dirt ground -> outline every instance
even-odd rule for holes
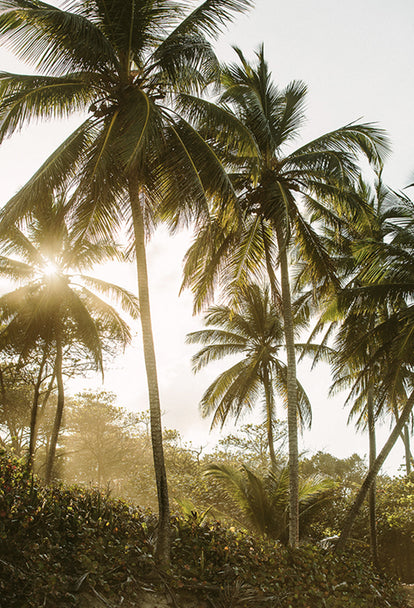
[[[171,608],[171,602],[166,594],[147,593],[143,592],[139,607],[140,608]],[[90,594],[83,594],[80,604],[80,608],[103,608],[104,604],[110,606],[111,604],[98,594],[94,596]],[[404,594],[406,594],[407,600],[406,608],[414,608],[414,584],[410,585],[403,585]],[[197,601],[195,605],[193,601],[187,599],[181,604],[181,608],[200,608],[201,604]],[[133,604],[127,603],[124,608],[138,608],[135,603]]]
[[[414,608],[414,584],[410,584],[412,585],[403,585],[403,588],[407,598],[407,608]]]

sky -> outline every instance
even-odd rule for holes
[[[228,27],[216,44],[217,54],[222,61],[236,60],[232,46],[239,46],[250,59],[261,42],[275,81],[282,87],[292,80],[303,80],[308,86],[307,121],[297,145],[353,121],[374,122],[388,131],[393,149],[384,168],[384,180],[395,189],[401,189],[414,181],[414,125],[412,105],[414,97],[414,72],[412,65],[414,46],[414,3],[410,0],[349,0],[342,2],[331,0],[291,0],[287,3],[274,0],[256,0],[255,7]],[[201,419],[198,409],[199,398],[222,368],[217,364],[197,375],[191,373],[191,357],[196,348],[184,344],[186,332],[201,328],[201,319],[193,316],[191,293],[185,292],[178,296],[181,281],[182,259],[191,240],[189,232],[172,237],[163,228],[154,235],[148,247],[148,257],[153,319],[164,427],[179,429],[184,441],[208,449],[219,436],[217,432],[209,434],[210,421]],[[348,411],[343,407],[345,395],[328,398],[329,368],[320,365],[311,371],[309,364],[300,364],[297,375],[308,393],[313,407],[313,426],[300,437],[300,448],[309,455],[320,449],[342,458],[357,452],[362,456],[367,453],[367,439],[347,424]],[[77,116],[62,123],[33,125],[3,144],[0,149],[0,205],[7,201],[56,147],[80,122]],[[103,388],[117,393],[119,405],[140,411],[147,408],[146,382],[138,327],[133,346],[107,369]],[[133,290],[137,289],[134,265],[120,267],[113,264],[102,269],[102,275]],[[28,70],[0,47],[0,70],[24,72]],[[394,474],[402,460],[403,448],[397,445],[383,469]],[[100,378],[93,377],[73,385],[72,390],[102,388]],[[238,421],[262,421],[262,411],[259,403],[251,418]],[[388,431],[388,425],[379,432],[378,447],[382,446]],[[223,432],[233,432],[235,426],[230,422]],[[284,416],[283,407],[279,406],[280,417]]]

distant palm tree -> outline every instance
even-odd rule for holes
[[[335,373],[334,377],[333,390],[346,386],[351,389],[347,402],[353,404],[349,418],[357,419],[357,428],[367,429],[369,441],[369,466],[373,465],[377,456],[376,447],[376,421],[380,415],[384,413],[384,404],[377,392],[378,379],[383,373],[378,366],[370,366],[370,361],[375,345],[365,342],[356,346],[356,336],[367,335],[372,331],[375,325],[388,317],[391,309],[383,303],[379,303],[369,314],[362,314],[358,306],[346,305],[339,310],[337,317],[340,324],[335,342],[336,346],[336,356],[333,360]],[[345,271],[342,279],[343,285],[346,281],[349,287],[361,286],[359,261],[366,245],[374,242],[383,244],[392,230],[393,223],[406,215],[401,213],[401,206],[395,203],[395,197],[382,181],[382,166],[377,173],[377,177],[374,187],[369,186],[360,177],[358,189],[359,196],[366,201],[368,213],[357,222],[351,217],[339,233],[331,236],[334,247],[336,242],[336,257],[342,260],[341,267]],[[378,566],[378,556],[376,526],[376,488],[373,482],[369,492],[369,510],[371,551],[374,564]],[[395,403],[395,397],[391,396],[387,399]],[[368,366],[371,372],[364,373]],[[332,308],[332,300],[328,307]]]
[[[289,510],[289,473],[287,467],[273,469],[265,475],[260,475],[243,465],[239,468],[224,464],[212,464],[205,469],[205,475],[213,477],[222,482],[228,493],[239,506],[254,531],[265,537],[287,543],[289,536],[288,514]],[[299,493],[300,515],[323,504],[330,490],[334,488],[336,484],[332,479],[314,475],[299,480]]]
[[[357,274],[352,284],[340,293],[338,304],[340,311],[352,311],[354,319],[360,319],[360,326],[366,330],[355,333],[351,328],[338,362],[338,370],[347,366],[351,360],[365,352],[354,387],[355,395],[374,375],[376,382],[377,412],[386,405],[389,411],[396,414],[396,423],[387,441],[373,462],[347,516],[337,549],[341,551],[350,533],[354,519],[365,497],[375,482],[375,478],[393,446],[411,417],[414,403],[413,348],[414,309],[411,302],[414,292],[414,255],[413,204],[407,197],[391,192],[392,206],[385,210],[387,221],[386,238],[378,238],[378,234],[356,242],[353,247],[357,263],[356,270]],[[373,321],[367,326],[366,319]]]
[[[219,65],[207,36],[216,36],[233,15],[250,7],[250,0],[205,0],[199,4],[167,0],[74,0],[66,11],[37,0],[0,0],[0,36],[21,59],[34,63],[41,75],[27,76],[5,73],[0,74],[0,141],[31,120],[65,117],[71,112],[88,112],[88,117],[45,163],[29,182],[8,204],[3,214],[3,230],[34,205],[45,188],[61,188],[70,181],[78,183],[75,202],[78,233],[108,235],[116,224],[126,218],[129,224],[132,248],[136,258],[144,354],[148,384],[154,464],[157,484],[159,511],[157,555],[166,565],[169,561],[169,503],[163,451],[158,383],[150,310],[145,243],[153,225],[155,209],[162,200],[165,212],[180,207],[184,221],[205,215],[208,204],[208,196],[218,191],[227,201],[233,194],[233,189],[215,152],[186,119],[188,115],[179,105],[184,96],[192,101],[202,113],[218,120],[218,112],[213,105],[194,98],[218,77]],[[220,119],[228,138],[234,140],[233,131],[237,122],[230,114],[222,112]]]
[[[360,303],[353,298],[354,292],[368,285],[369,281],[363,278],[362,260],[374,243],[378,246],[390,240],[395,225],[407,218],[407,210],[395,194],[382,182],[382,167],[380,167],[373,188],[359,178],[357,195],[366,203],[365,213],[358,218],[345,212],[342,216],[340,230],[325,225],[323,240],[337,267],[342,287],[339,294],[332,289],[323,295],[320,305],[323,311],[312,334],[312,338],[324,328],[323,345],[332,339],[334,347],[328,355],[334,371],[331,393],[343,389],[350,389],[346,404],[353,406],[348,420],[355,419],[357,428],[367,430],[369,441],[369,465],[373,465],[376,459],[376,420],[380,417],[393,412],[396,404],[407,400],[402,376],[385,398],[379,380],[387,374],[388,362],[384,359],[381,367],[377,361],[374,365],[372,358],[379,342],[374,338],[376,325],[384,321],[403,304],[403,300],[394,303],[375,300],[370,303],[369,310],[361,308]],[[369,491],[370,533],[373,562],[378,565],[375,513],[376,492],[374,482]],[[316,361],[320,355],[316,349]]]
[[[204,318],[205,323],[209,328],[187,334],[187,343],[200,343],[205,346],[191,358],[196,372],[209,363],[230,355],[243,357],[221,374],[208,388],[201,399],[200,406],[203,417],[213,414],[212,427],[217,424],[223,425],[229,416],[237,418],[255,405],[260,396],[264,395],[265,413],[270,458],[273,468],[277,465],[276,455],[274,449],[273,428],[276,417],[275,393],[279,396],[286,406],[287,388],[287,365],[280,357],[280,352],[285,350],[283,323],[279,309],[273,305],[268,288],[261,288],[257,285],[250,285],[241,290],[237,306],[216,306],[209,309]],[[311,424],[311,407],[303,387],[298,382],[299,408],[299,416],[304,424]],[[295,319],[297,332],[306,325],[306,319],[302,318],[299,311]],[[305,348],[301,344],[298,348]]]
[[[36,210],[22,229],[14,227],[0,241],[0,250],[4,255],[0,255],[0,275],[22,285],[0,297],[0,311],[1,337],[4,342],[14,344],[19,351],[22,365],[39,345],[44,350],[39,375],[48,358],[54,356],[54,374],[57,385],[57,409],[48,454],[46,469],[46,480],[50,481],[64,405],[63,359],[80,345],[92,358],[97,368],[103,372],[102,350],[104,341],[114,340],[125,346],[131,339],[130,327],[113,306],[96,294],[100,293],[117,301],[129,315],[137,319],[139,312],[138,300],[134,295],[119,286],[85,275],[83,271],[120,254],[116,246],[104,241],[91,242],[85,238],[79,239],[65,200],[61,198],[45,198],[39,202]],[[29,464],[33,460],[35,430],[38,401],[34,399],[32,409],[31,434],[29,454]]]
[[[252,135],[256,144],[256,154],[242,155],[231,152],[226,155],[233,183],[238,193],[238,214],[223,221],[219,210],[210,220],[187,255],[184,285],[193,288],[198,308],[211,296],[220,276],[220,285],[229,286],[232,293],[236,293],[241,283],[267,271],[273,292],[276,284],[275,267],[277,263],[280,270],[281,298],[287,356],[288,425],[291,486],[291,543],[294,547],[298,541],[298,494],[297,384],[291,288],[288,260],[293,245],[296,256],[306,260],[309,276],[314,283],[322,277],[338,285],[336,269],[319,235],[307,219],[305,212],[334,225],[338,225],[340,209],[346,208],[361,216],[365,211],[363,202],[355,194],[353,187],[358,172],[359,154],[364,153],[371,162],[377,163],[387,148],[384,132],[368,124],[351,124],[326,134],[289,153],[288,147],[298,136],[303,123],[306,85],[295,81],[282,90],[274,84],[261,46],[255,64],[249,63],[238,48],[239,63],[229,65],[224,72],[223,80],[224,91],[220,100],[222,106],[232,110]]]

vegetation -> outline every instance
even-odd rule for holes
[[[5,0],[0,3],[0,35],[24,61],[35,63],[39,74],[33,76],[5,73],[0,76],[0,142],[32,120],[62,117],[74,112],[86,112],[87,118],[52,155],[28,183],[3,209],[1,230],[3,234],[18,220],[30,213],[44,194],[74,188],[71,205],[79,235],[109,237],[126,221],[136,261],[142,337],[151,419],[151,431],[159,507],[160,528],[158,551],[160,562],[169,563],[169,503],[163,451],[158,381],[151,318],[146,251],[146,242],[156,218],[160,202],[176,215],[197,216],[207,204],[207,197],[218,191],[228,200],[232,192],[231,184],[220,162],[180,110],[180,98],[187,96],[196,102],[194,95],[218,79],[218,62],[207,36],[214,37],[231,17],[249,6],[249,0],[206,0],[190,12],[186,2],[169,5],[163,0],[92,2],[86,0],[75,2],[66,10],[37,1]],[[225,115],[230,125],[236,122]]]
[[[106,593],[136,599],[133,585],[164,585],[173,597],[179,589],[213,599],[212,604],[247,606],[271,601],[282,606],[388,606],[393,582],[381,582],[364,560],[369,537],[372,563],[410,580],[413,556],[413,486],[410,442],[414,421],[414,202],[382,183],[382,167],[389,146],[385,132],[370,123],[347,125],[293,149],[304,121],[306,84],[295,81],[280,89],[273,80],[261,45],[252,62],[236,47],[237,62],[221,66],[211,42],[228,21],[251,6],[250,0],[206,0],[199,2],[151,0],[74,0],[63,9],[38,0],[0,0],[0,38],[22,59],[36,68],[33,76],[0,72],[0,143],[34,121],[78,115],[81,123],[0,212],[0,276],[12,282],[11,291],[0,295],[0,436],[1,440],[0,537],[2,551],[0,589],[11,605],[74,605],[83,587],[106,603]],[[195,371],[228,355],[242,357],[211,384],[200,401],[203,415],[213,415],[213,425],[239,416],[263,398],[265,424],[247,426],[223,440],[212,455],[181,445],[177,431],[162,431],[158,376],[153,338],[146,252],[147,239],[162,220],[173,230],[192,223],[196,237],[186,256],[183,285],[192,289],[197,313],[207,305],[206,328],[189,334],[187,341],[203,345],[193,358]],[[311,406],[297,376],[297,354],[328,360],[332,366],[333,390],[348,387],[351,415],[369,434],[369,468],[354,458],[338,464],[327,454],[301,459],[298,447],[299,424],[310,422]],[[104,373],[104,356],[129,343],[132,333],[121,312],[108,303],[112,295],[133,320],[140,318],[150,416],[130,414],[115,405],[115,395],[84,393],[67,402],[66,378],[91,366]],[[136,261],[138,295],[84,274],[109,258]],[[406,476],[392,481],[377,476],[397,439],[404,439]],[[115,494],[158,510],[158,518],[100,493],[108,483]],[[375,431],[380,418],[394,425],[384,446],[377,451]],[[49,482],[67,477],[78,487],[43,486],[31,471],[36,470]],[[314,546],[327,535],[338,537],[333,553]],[[287,407],[287,430],[276,418],[276,398]],[[355,526],[352,556],[342,554]],[[184,515],[170,517],[171,496]],[[318,322],[306,343],[302,337],[314,318]],[[122,234],[124,248],[114,245]]]
[[[284,349],[284,328],[281,319],[281,310],[273,304],[268,288],[262,289],[257,285],[249,285],[240,291],[238,303],[234,307],[218,306],[209,309],[205,317],[205,324],[211,328],[188,334],[187,343],[203,343],[203,348],[193,356],[193,368],[196,372],[206,365],[229,355],[245,355],[218,377],[205,392],[199,404],[203,417],[213,413],[212,427],[219,423],[223,426],[228,417],[232,416],[236,420],[248,409],[252,409],[258,399],[263,395],[269,450],[272,466],[276,468],[276,455],[274,450],[273,423],[276,416],[276,394],[281,400],[283,405],[287,406],[287,366],[280,356],[279,351]],[[311,416],[311,408],[307,395],[299,382],[297,386],[298,400],[298,416],[302,423],[310,426]],[[304,320],[300,310],[295,319],[295,328],[297,332],[303,329]]]
[[[285,607],[293,605],[298,608],[323,604],[333,608],[400,607],[404,605],[394,582],[388,578],[376,575],[365,560],[354,553],[340,558],[308,544],[293,551],[270,542],[260,541],[242,532],[225,528],[215,521],[199,523],[193,518],[173,517],[171,521],[172,535],[172,564],[168,573],[159,571],[154,562],[154,537],[156,518],[150,513],[135,508],[122,501],[110,499],[99,491],[57,486],[52,488],[43,486],[15,459],[2,452],[0,459],[0,573],[1,599],[11,608],[22,606],[69,607],[98,598],[105,603],[117,602],[121,596],[127,603],[140,603],[145,589],[162,590],[182,606],[186,598],[212,601],[218,605],[261,606],[269,601]]]
[[[30,418],[30,441],[28,453],[28,461],[30,467],[34,458],[40,390],[47,364],[52,370],[52,378],[56,380],[57,390],[57,406],[48,448],[45,477],[47,481],[51,480],[55,454],[64,408],[64,361],[73,351],[82,352],[84,359],[89,355],[97,369],[103,372],[103,358],[104,342],[118,343],[123,348],[131,341],[130,328],[118,311],[102,298],[102,294],[113,299],[134,318],[138,315],[139,307],[135,296],[121,287],[86,275],[85,270],[118,254],[117,247],[107,241],[93,242],[79,237],[71,220],[66,200],[62,197],[56,200],[46,196],[27,219],[31,221],[22,230],[16,226],[1,240],[0,251],[9,253],[0,257],[0,275],[18,283],[18,287],[0,297],[0,323],[2,327],[1,336],[3,347],[12,347],[18,355],[18,366],[23,367],[36,350],[41,353],[38,375],[35,383]]]
[[[373,164],[378,163],[387,149],[387,140],[383,131],[366,124],[351,124],[321,136],[293,151],[287,152],[298,137],[304,120],[304,108],[307,90],[304,83],[294,81],[282,90],[274,83],[262,47],[257,51],[255,63],[248,63],[240,49],[235,49],[240,62],[223,68],[221,105],[232,110],[251,135],[256,145],[256,154],[248,156],[233,151],[226,159],[237,196],[236,208],[232,215],[221,220],[220,209],[213,216],[188,253],[184,282],[193,288],[197,308],[204,303],[217,283],[225,285],[225,293],[237,299],[239,289],[249,281],[254,283],[262,272],[266,276],[274,302],[281,309],[287,362],[286,375],[289,440],[290,510],[290,544],[296,547],[299,537],[298,458],[298,387],[296,364],[293,303],[289,254],[295,249],[307,266],[308,282],[313,286],[321,280],[338,288],[339,282],[335,268],[322,240],[308,219],[316,215],[327,223],[336,223],[344,208],[363,214],[363,206],[355,193],[354,185],[361,153]],[[276,271],[279,270],[279,291]]]
[[[239,506],[253,531],[266,538],[277,540],[287,544],[288,539],[289,523],[289,480],[288,469],[285,465],[277,470],[273,463],[272,469],[263,476],[259,475],[244,465],[238,468],[223,464],[213,464],[206,467],[205,474],[221,481],[227,492]],[[332,479],[316,476],[299,479],[299,513],[300,517],[321,505],[329,495],[329,491],[335,485]]]
[[[174,508],[196,523],[219,521],[223,527],[245,531],[266,543],[275,538],[287,543],[288,481],[284,446],[287,430],[278,422],[274,429],[277,438],[278,472],[269,472],[271,464],[267,442],[266,424],[243,426],[238,433],[223,438],[213,452],[204,454],[190,445],[183,445],[176,431],[164,431],[166,466]],[[58,446],[56,472],[68,483],[76,483],[85,489],[93,487],[98,491],[138,505],[145,509],[157,510],[157,502],[149,433],[149,418],[132,414],[114,405],[114,396],[107,393],[96,394],[85,392],[73,398],[67,405],[61,439]],[[322,452],[300,460],[301,480],[301,543],[318,544],[322,539],[338,534],[354,496],[366,473],[366,466],[357,454],[342,461]],[[410,583],[412,574],[411,563],[414,546],[412,523],[412,482],[410,478],[395,479],[380,478],[376,492],[380,567]],[[352,544],[365,558],[369,558],[369,536],[368,511],[364,507],[356,522]]]

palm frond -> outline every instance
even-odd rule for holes
[[[56,75],[61,75],[74,70],[94,70],[101,71],[105,68],[109,70],[117,69],[119,64],[112,47],[98,27],[90,20],[81,15],[62,10],[55,6],[37,0],[32,2],[28,0],[2,0],[0,7],[2,11],[0,18],[0,36],[17,56],[24,61],[31,64],[44,73],[52,73]]]
[[[10,199],[2,209],[0,215],[0,232],[7,233],[15,223],[30,216],[36,208],[37,204],[46,196],[50,197],[51,193],[63,190],[72,177],[76,176],[80,157],[85,151],[89,143],[93,123],[88,119],[65,140],[23,187],[19,192]]]
[[[233,19],[234,15],[245,11],[252,6],[251,0],[205,0],[190,14],[186,17],[170,35],[172,37],[176,37],[191,33],[198,33],[210,36],[215,37],[220,33],[227,22]]]
[[[80,278],[82,283],[92,288],[97,292],[107,297],[112,301],[117,302],[126,313],[133,319],[138,319],[140,312],[139,300],[138,297],[128,290],[118,285],[93,277],[82,274]]]
[[[211,384],[202,396],[199,407],[204,418],[213,413],[213,417],[211,425],[212,428],[218,424],[224,425],[227,418],[231,416],[237,420],[241,414],[247,410],[252,408],[260,393],[261,389],[260,379],[256,362],[242,360],[231,367],[219,375],[217,379]]]

